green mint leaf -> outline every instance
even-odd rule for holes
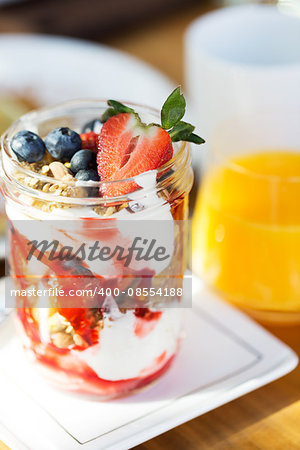
[[[108,100],[108,105],[112,107],[116,112],[116,114],[121,113],[133,113],[135,112],[132,108],[128,107],[125,105],[117,101],[113,100]]]
[[[115,115],[119,114],[118,113],[114,108],[108,108],[102,115],[100,118],[100,120],[103,124],[104,123],[109,119]]]
[[[195,127],[192,125],[183,121],[179,121],[169,132],[169,134],[173,142],[177,142],[183,140],[185,140],[194,131]]]
[[[185,141],[194,143],[198,145],[205,143],[205,140],[199,136],[193,133],[191,133],[188,137],[184,139]]]
[[[184,97],[180,92],[180,87],[177,87],[170,95],[167,99],[163,105],[161,112],[161,120],[162,128],[168,130],[173,127],[181,120],[185,113],[186,103]]]

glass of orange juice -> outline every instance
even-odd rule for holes
[[[286,323],[300,323],[300,106],[299,110],[287,111],[280,110],[266,111],[242,116],[229,120],[218,129],[211,141],[211,155],[205,171],[196,204],[193,220],[193,270],[226,299],[250,313],[259,320]]]

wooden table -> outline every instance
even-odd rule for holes
[[[256,391],[174,429],[137,447],[138,450],[183,449],[227,449],[252,450],[256,449],[279,450],[300,450],[300,366],[290,374]],[[135,30],[128,31],[125,35],[107,39],[106,43],[128,52],[154,65],[179,83],[183,84],[183,47],[182,42],[184,31],[190,21],[204,12],[205,8],[198,5],[178,14],[174,13]],[[287,328],[269,327],[270,331],[290,346],[300,355],[300,327]]]

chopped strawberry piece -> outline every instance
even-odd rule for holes
[[[103,126],[98,141],[98,153],[97,157],[98,171],[102,181],[117,181],[136,176],[147,171],[156,169],[167,162],[173,156],[173,149],[171,139],[167,131],[158,126],[144,126],[134,114],[126,113],[121,113],[110,118]],[[139,186],[134,182],[121,182],[114,184],[106,185],[103,194],[110,197],[125,194],[133,191]]]
[[[127,113],[123,113],[114,116],[105,123],[102,128],[98,141],[98,153],[97,157],[98,169],[98,173],[101,174],[102,180],[111,180],[114,174],[121,166],[127,151],[130,147],[131,140],[134,136],[134,129],[138,122],[134,115]]]
[[[97,151],[97,140],[99,136],[98,134],[92,131],[89,132],[80,134],[81,139],[82,143],[82,149],[89,149],[95,151]]]

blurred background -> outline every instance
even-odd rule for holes
[[[192,8],[196,4],[205,3],[198,0],[145,0],[141,1],[135,0],[115,0],[111,2],[104,0],[29,0],[1,0],[1,31],[31,31],[56,34],[99,40],[114,35],[120,34],[133,29],[137,30],[142,28],[146,22],[151,22],[155,19],[170,17]]]
[[[111,45],[135,55],[155,65],[177,81],[182,80],[182,34],[189,22],[200,14],[218,5],[217,0],[115,0],[111,1],[105,0],[0,0],[0,32],[24,32],[53,34],[70,37],[83,38]]]

